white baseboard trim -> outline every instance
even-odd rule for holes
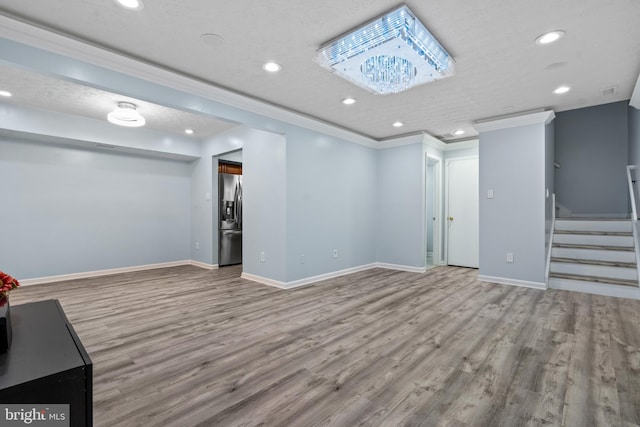
[[[376,263],[375,267],[386,269],[403,271],[417,273],[425,273],[427,270],[426,266],[424,267],[417,267],[401,265],[392,264],[384,263]]]
[[[241,276],[244,279],[250,280],[255,282],[285,290],[292,289],[313,284],[322,281],[375,268],[379,268],[419,273],[423,273],[427,271],[426,267],[415,267],[382,263],[372,263],[364,265],[310,277],[289,282],[283,282],[243,272]]]
[[[244,272],[241,274],[241,278],[269,286],[275,287],[279,289],[287,289],[287,283],[279,281],[259,276]]]
[[[96,277],[115,274],[132,272],[163,268],[187,265],[192,265],[192,261],[188,260],[178,261],[144,265],[118,268],[68,274],[20,280],[20,286],[26,286],[59,282],[64,281]]]
[[[190,264],[194,266],[209,270],[219,269],[219,265],[208,264],[203,262],[192,260],[190,260]]]
[[[186,260],[182,261],[178,261],[145,265],[127,267],[84,272],[20,280],[21,286],[26,286],[89,278],[124,273],[179,266],[190,265],[209,270],[219,269],[219,265],[208,264],[203,262],[192,260]],[[243,272],[241,278],[282,289],[291,289],[350,274],[375,268],[379,268],[419,273],[423,273],[427,271],[426,267],[416,267],[383,263],[373,263],[314,276],[289,282],[283,282]]]
[[[290,289],[308,285],[321,281],[326,280],[371,269],[376,267],[375,263],[350,268],[332,272],[319,275],[297,280],[296,281],[288,282],[286,289]]]
[[[283,282],[247,273],[242,273],[242,278],[281,289],[292,289],[308,285],[322,281],[354,273],[371,269],[378,266],[374,263],[342,270],[323,274],[310,277],[289,282]]]
[[[544,283],[540,282],[536,282],[526,281],[514,279],[505,278],[479,275],[478,280],[485,282],[489,282],[494,283],[515,286],[524,287],[542,290],[546,290],[548,286]]]

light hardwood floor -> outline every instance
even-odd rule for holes
[[[423,274],[374,269],[287,292],[240,279],[239,266],[210,271],[186,266],[21,288],[11,293],[12,305],[57,297],[94,361],[94,421],[97,426],[267,425],[271,426],[360,425],[387,426],[514,426],[518,425],[615,426],[640,426],[640,302],[561,291],[543,291],[478,282],[476,270],[448,267],[434,268]]]

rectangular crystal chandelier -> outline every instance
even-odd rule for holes
[[[325,44],[318,50],[317,60],[320,65],[352,83],[377,94],[388,94],[401,92],[415,86],[452,76],[455,72],[452,58],[436,39],[416,17],[406,5],[401,5],[388,13],[360,26],[344,35]]]

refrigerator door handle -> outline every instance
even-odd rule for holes
[[[234,217],[236,221],[237,224],[238,222],[238,184],[236,180],[234,191]]]
[[[220,233],[224,234],[222,235],[227,235],[242,234],[242,231],[240,230],[220,230]]]

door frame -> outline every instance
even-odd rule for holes
[[[431,155],[426,152],[425,159],[425,231],[425,238],[424,242],[425,252],[424,256],[426,265],[429,238],[428,225],[430,220],[433,224],[433,261],[435,265],[443,265],[442,237],[442,226],[443,222],[441,217],[442,213],[443,192],[442,177],[442,158]],[[429,162],[433,162],[434,174],[434,215],[436,219],[434,222],[427,214],[429,201],[427,197],[428,177]]]
[[[463,160],[478,159],[479,161],[479,155],[466,155],[468,156],[463,156],[446,159],[445,168],[445,187],[444,204],[445,202],[444,211],[444,216],[443,221],[447,225],[443,228],[445,228],[444,251],[444,265],[449,265],[448,259],[449,237],[449,228],[448,219],[450,215],[449,210],[449,170],[449,166],[451,162]]]

